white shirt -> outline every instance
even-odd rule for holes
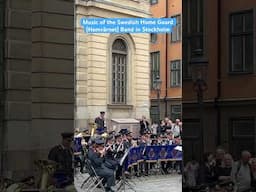
[[[241,165],[239,170],[238,166],[239,162],[235,162],[232,167],[231,175],[232,177],[233,182],[234,182],[237,189],[237,192],[240,192],[250,188],[251,186],[251,179],[250,168],[248,164],[246,165],[245,165],[242,163],[240,163]]]
[[[174,136],[179,136],[180,134],[180,127],[179,126],[175,124],[172,128],[171,131],[173,132]]]

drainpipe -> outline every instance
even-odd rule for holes
[[[165,91],[165,95],[164,99],[165,105],[165,117],[167,117],[168,105],[167,106],[168,102],[167,100],[168,96],[168,62],[169,64],[168,59],[168,33],[166,33],[166,68],[165,73],[166,71],[165,75],[166,79],[164,80],[166,80],[165,85],[166,83]],[[169,9],[168,8],[169,0],[166,0],[166,11],[165,18],[168,18],[168,13]]]
[[[0,131],[1,129],[0,138],[0,176],[3,176],[4,162],[4,147],[5,139],[4,137],[5,133],[4,120],[4,116],[5,92],[5,77],[4,73],[5,69],[4,64],[4,40],[5,34],[4,36],[5,30],[4,31],[5,15],[5,1],[3,0],[4,1],[0,2],[2,9],[0,12],[2,19],[1,23],[4,25],[0,26],[0,30],[2,33],[3,34],[0,40],[0,44],[2,44],[2,49],[0,50],[2,57],[1,59],[0,57],[0,83],[1,81],[0,90],[1,94],[0,95]]]
[[[215,99],[215,105],[217,113],[217,135],[216,142],[217,146],[221,144],[221,123],[221,114],[219,104],[219,100],[221,96],[221,7],[221,0],[218,0],[217,3],[218,3],[217,8],[218,9],[217,14],[217,23],[218,27],[217,36],[217,55],[218,53],[217,62],[217,95]]]

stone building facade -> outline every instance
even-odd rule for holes
[[[88,1],[76,0],[76,50],[75,49],[76,56],[76,111],[75,115],[76,121],[76,127],[81,128],[87,127],[89,123],[94,121],[94,118],[98,116],[100,111],[106,111],[107,125],[109,125],[109,121],[114,118],[139,118],[143,115],[149,117],[149,104],[150,106],[149,96],[150,92],[149,87],[149,75],[150,71],[149,58],[149,34],[85,34],[79,22],[81,18],[96,17],[110,18],[131,17],[139,17],[144,18],[151,17],[149,11],[149,2],[145,0],[114,0],[110,1],[104,0],[90,0]],[[117,87],[114,83],[120,83],[116,78],[123,79],[117,92]],[[117,72],[119,68],[124,71]],[[121,94],[117,93],[121,89]]]
[[[64,131],[73,131],[74,105],[74,15],[74,6],[73,1],[69,0],[0,0],[1,16],[1,26],[0,30],[1,56],[0,63],[1,75],[1,121],[0,126],[1,134],[1,175],[15,179],[23,178],[33,174],[34,168],[34,160],[47,158],[49,149],[60,142],[60,133]]]
[[[151,83],[151,92],[150,96],[151,102],[151,110],[150,108],[152,122],[158,122],[159,118],[162,119],[167,116],[174,121],[177,118],[182,118],[181,112],[182,88],[182,37],[181,24],[182,12],[182,0],[163,0],[155,1],[151,0],[151,5],[150,9],[153,17],[160,18],[167,18],[171,17],[176,19],[177,25],[173,28],[173,32],[170,34],[151,34],[150,45]],[[159,76],[162,82],[160,92],[160,98],[159,115],[158,112],[158,103],[157,92],[154,88],[153,83],[157,75]]]

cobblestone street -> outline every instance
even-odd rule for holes
[[[132,180],[135,184],[135,188],[136,192],[181,192],[182,190],[182,176],[177,174],[172,174],[168,175],[151,176],[136,178],[132,179]],[[83,179],[87,177],[87,175],[80,175],[75,178],[75,184],[77,191],[78,192],[83,192],[87,191],[85,189],[81,189],[80,187],[82,183]],[[126,192],[131,192],[133,191],[127,188]]]

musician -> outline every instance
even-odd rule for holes
[[[174,143],[174,139],[173,134],[174,133],[170,132],[168,133],[167,134],[167,139],[166,137],[167,141],[167,145],[172,145]]]
[[[118,161],[115,157],[116,152],[114,148],[114,138],[113,136],[109,136],[106,138],[105,153],[105,161],[104,159],[105,166],[115,171],[116,171],[119,162]]]
[[[48,155],[48,159],[53,161],[57,162],[59,167],[56,170],[53,177],[57,179],[58,179],[59,176],[64,176],[66,180],[65,183],[60,184],[60,185],[65,186],[71,184],[73,181],[73,166],[72,168],[73,151],[71,145],[72,147],[73,135],[75,134],[66,132],[61,134],[62,138],[62,143],[56,146],[51,149]]]
[[[88,158],[91,162],[92,166],[93,166],[98,176],[103,177],[103,183],[106,182],[106,186],[105,190],[108,192],[112,192],[114,191],[110,188],[115,185],[114,170],[107,167],[105,163],[105,155],[104,140],[100,138],[96,138],[95,141],[95,145],[91,148],[89,150],[88,154]]]
[[[150,144],[147,137],[148,137],[147,134],[143,134],[143,136],[142,134],[139,142],[138,145],[143,148],[142,152],[141,152],[144,159],[144,160],[141,164],[140,162],[140,167],[139,165],[141,173],[144,173],[145,176],[148,176],[148,163],[146,161],[146,148],[149,144],[150,146]],[[144,166],[144,170],[143,169]],[[145,170],[145,172],[143,171]]]
[[[115,136],[115,143],[114,148],[116,152],[116,154],[115,158],[119,159],[123,157],[121,156],[123,156],[125,151],[123,139],[121,134],[119,133],[118,132]]]
[[[158,146],[157,134],[156,136],[156,134],[152,134],[151,137],[151,145],[154,146]]]
[[[82,145],[83,136],[82,133],[79,132],[79,130],[75,132],[74,141],[74,166],[77,167],[78,167],[78,164],[80,164],[80,172],[83,173],[84,161],[84,149]]]
[[[122,129],[118,132],[122,135],[122,139],[124,146],[124,150],[125,150],[129,149],[132,145],[132,132],[130,131],[126,128]]]
[[[125,143],[125,148],[128,149],[133,146],[133,141],[132,143],[133,139],[132,132],[130,131],[129,130],[126,134],[126,139],[127,139]]]
[[[120,132],[122,135],[123,142],[124,148],[124,152],[125,152],[131,148],[133,146],[134,146],[132,134],[131,130],[130,132],[127,128],[120,130]],[[127,156],[123,163],[124,173],[126,177],[130,177],[131,175],[131,170],[132,169],[128,168],[128,156]]]
[[[116,153],[114,157],[115,157],[117,161],[120,161],[124,154],[125,154],[125,150],[124,143],[122,136],[120,133],[117,133],[115,136],[115,143],[114,147],[115,153]],[[122,173],[122,167],[119,165],[116,172],[116,179],[119,180],[121,179]]]
[[[165,135],[167,134],[163,135],[162,134],[161,141],[160,145],[163,146],[168,145],[167,135]]]
[[[96,129],[96,135],[99,136],[100,136],[105,133],[104,127],[99,127],[97,128]]]

